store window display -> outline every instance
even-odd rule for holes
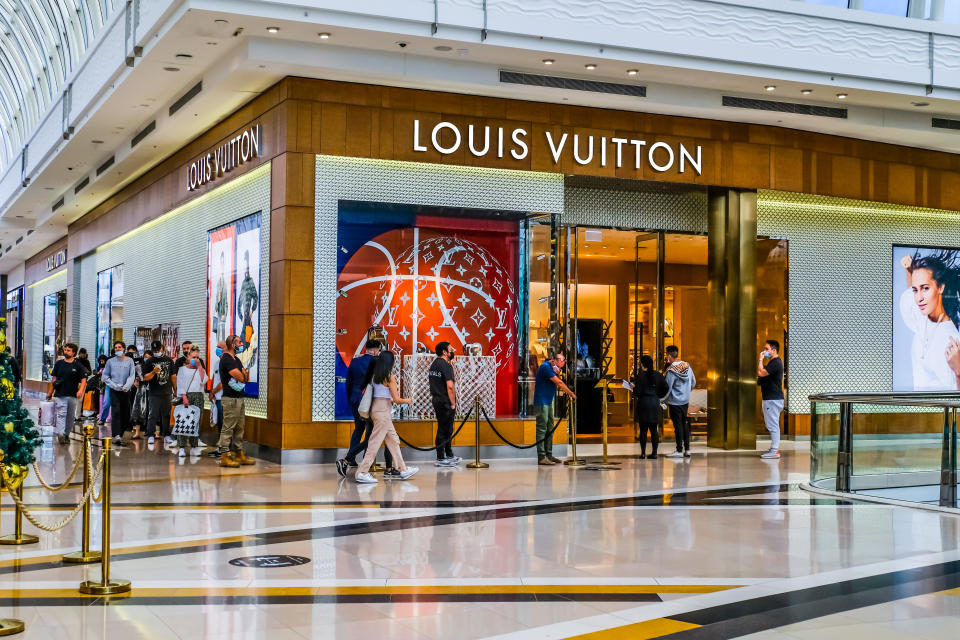
[[[517,401],[519,300],[518,295],[520,214],[504,212],[341,201],[338,227],[337,384],[337,417],[349,417],[343,380],[351,359],[362,352],[370,327],[382,327],[386,347],[395,354],[403,395],[413,398],[410,418],[433,419],[427,376],[436,345],[446,340],[462,355],[453,362],[458,378],[458,411],[467,411],[477,394],[490,415],[517,415]]]

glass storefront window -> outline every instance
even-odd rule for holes
[[[520,228],[526,214],[507,212],[344,201],[340,203],[338,230],[337,372],[336,413],[339,419],[352,417],[345,390],[345,375],[352,358],[360,354],[369,335],[381,340],[397,359],[395,371],[403,395],[414,400],[405,418],[432,419],[433,413],[426,376],[438,343],[449,342],[458,354],[453,366],[458,374],[458,408],[465,412],[479,394],[489,416],[518,415],[519,406],[519,324]]]
[[[97,345],[96,350],[97,356],[110,354],[113,342],[123,339],[123,265],[118,265],[109,269],[99,272],[97,278]]]
[[[776,339],[780,344],[780,357],[784,364],[784,391],[789,395],[788,342],[788,317],[789,249],[787,240],[758,238],[756,260],[757,276],[756,280],[757,332],[757,354],[761,350],[765,341],[769,339]],[[757,393],[757,421],[758,433],[765,433],[759,393]]]
[[[41,379],[45,381],[51,380],[51,372],[57,358],[61,354],[66,335],[66,291],[60,291],[45,296],[43,306],[43,353]]]
[[[23,338],[23,312],[22,308],[23,300],[23,287],[20,287],[7,294],[7,299],[6,304],[7,310],[6,315],[7,327],[6,331],[7,339],[7,343],[11,350],[13,357],[19,361],[22,361]]]

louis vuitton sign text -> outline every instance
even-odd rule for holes
[[[52,271],[62,266],[66,263],[66,256],[67,254],[65,249],[61,249],[46,259],[46,271]]]
[[[257,123],[205,155],[191,163],[188,167],[187,183],[188,191],[192,191],[201,186],[210,182],[231,171],[238,166],[260,155],[261,143],[261,125]]]
[[[702,176],[702,149],[698,144],[693,151],[681,143],[669,143],[662,141],[558,132],[544,131],[543,135],[554,165],[560,164],[563,158],[570,158],[579,165],[599,164],[599,166],[632,167],[638,171],[647,167],[657,172],[676,170],[681,173],[691,170]],[[421,121],[416,118],[413,122],[413,150],[418,153],[434,150],[447,156],[462,149],[476,157],[485,157],[494,155],[498,158],[511,157],[517,160],[524,160],[530,153],[532,133],[521,127],[511,129],[471,124],[465,127],[444,121],[430,128],[421,126]]]

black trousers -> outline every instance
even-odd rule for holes
[[[674,427],[677,451],[688,451],[690,447],[690,428],[689,419],[687,415],[688,407],[687,403],[682,405],[668,405],[669,415]]]
[[[437,431],[435,440],[437,459],[440,460],[453,457],[453,452],[451,440],[453,433],[453,425],[455,417],[455,411],[448,402],[443,404],[433,404],[437,422]]]
[[[639,436],[641,445],[641,449],[644,453],[646,450],[647,438],[648,430],[651,437],[652,449],[650,454],[656,456],[659,442],[659,422],[641,422],[639,426]]]
[[[352,463],[356,462],[356,456],[365,451],[374,426],[372,420],[363,418],[356,414],[356,419],[363,422],[365,426],[362,441],[352,446],[344,457],[347,461]],[[387,468],[393,468],[393,459],[389,449],[384,448],[384,461]]]
[[[129,422],[131,411],[130,392],[109,389],[112,427],[112,435],[115,437],[123,435],[124,431],[129,430]]]
[[[150,394],[149,399],[147,420],[144,426],[145,431],[149,434],[153,432],[158,433],[162,436],[170,435],[170,425],[171,399],[169,395],[165,394]]]

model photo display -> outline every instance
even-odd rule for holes
[[[225,340],[228,335],[238,335],[241,339],[241,348],[238,352],[238,357],[250,374],[244,393],[255,398],[259,395],[258,380],[258,369],[260,314],[260,272],[261,216],[259,212],[210,231],[208,235],[208,247],[207,362],[211,362],[218,342]]]
[[[960,249],[945,248],[893,246],[893,374],[892,387],[894,391],[957,391],[960,387],[960,257]]]

